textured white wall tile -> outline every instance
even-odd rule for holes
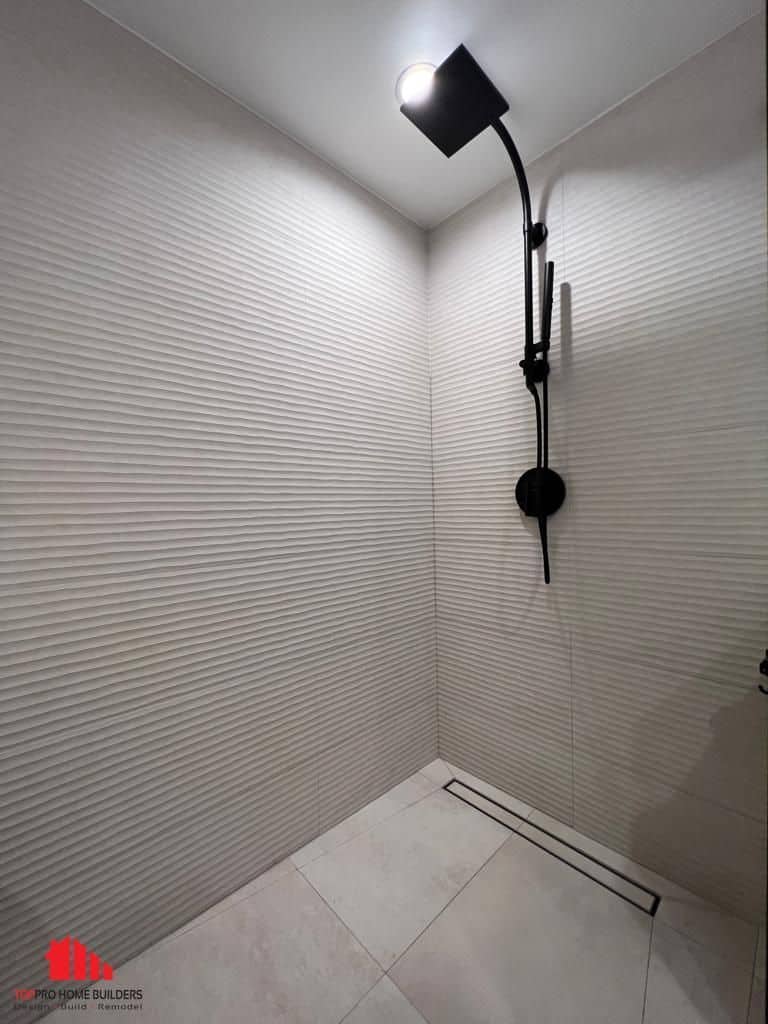
[[[517,365],[522,353],[522,264],[517,186],[500,187],[441,226],[430,237],[430,302],[437,563],[440,754],[689,887],[745,915],[762,913],[765,869],[758,852],[765,819],[765,703],[756,696],[756,666],[766,642],[768,450],[766,327],[764,68],[762,22],[744,26],[580,133],[530,169],[534,205],[550,228],[546,256],[556,261],[551,387],[551,463],[567,480],[567,504],[550,522],[552,586],[543,587],[536,526],[521,517],[514,500],[515,481],[535,458],[533,407]]]
[[[576,731],[579,749],[620,765],[630,760],[635,770],[640,774],[761,821],[765,812],[764,780],[767,775],[764,700],[755,687],[738,692],[700,676],[665,671],[660,668],[602,656],[593,649],[575,641],[572,660]]]
[[[574,820],[576,829],[696,893],[712,895],[714,901],[739,916],[757,919],[763,912],[766,835],[765,823],[636,773],[629,757],[622,768],[590,752],[580,752],[577,732],[575,811]]]
[[[423,233],[276,132],[82,3],[34,0],[4,5],[0,38],[1,134],[0,227],[4,540],[9,587],[3,591],[2,672],[2,988],[42,981],[50,937],[72,933],[117,964],[189,919],[437,755],[425,243]]]

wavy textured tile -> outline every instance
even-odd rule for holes
[[[761,22],[753,20],[573,137],[531,168],[532,194],[550,229],[546,254],[556,265],[551,386],[551,463],[566,479],[568,499],[549,527],[553,585],[543,588],[535,525],[522,519],[514,500],[514,482],[535,456],[533,408],[517,366],[523,348],[519,205],[514,184],[498,188],[435,230],[430,237],[429,321],[432,367],[440,754],[710,899],[752,918],[764,912],[765,704],[754,692],[766,632],[768,449],[766,326],[764,67]]]
[[[0,338],[2,349],[3,522],[2,665],[2,990],[45,980],[44,954],[51,937],[73,933],[116,964],[140,951],[437,756],[425,248],[423,233],[273,130],[80,2],[35,0],[2,12],[0,137],[11,140],[0,173]]]

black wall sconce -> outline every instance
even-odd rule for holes
[[[512,163],[520,192],[523,211],[525,338],[524,357],[520,363],[527,387],[533,397],[536,417],[537,447],[536,466],[525,471],[517,482],[515,493],[517,502],[524,514],[537,519],[541,541],[545,584],[550,582],[546,519],[561,507],[566,493],[564,481],[548,464],[548,386],[550,338],[554,275],[554,262],[546,262],[543,283],[543,297],[539,341],[534,343],[532,261],[533,253],[547,237],[546,225],[532,222],[530,193],[524,167],[514,142],[500,118],[509,109],[509,105],[464,46],[460,45],[438,68],[423,63],[406,69],[398,80],[397,91],[401,111],[446,157],[450,157],[488,127],[492,127],[503,143]]]

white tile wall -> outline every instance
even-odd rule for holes
[[[435,230],[430,237],[430,301],[437,567],[440,755],[738,913],[755,917],[763,913],[767,703],[756,694],[757,664],[766,645],[768,446],[766,327],[764,33],[760,19],[750,22],[575,136],[529,169],[535,205],[550,227],[546,256],[556,264],[551,387],[551,462],[565,477],[569,497],[550,525],[553,584],[543,587],[535,523],[522,520],[513,497],[516,479],[535,459],[533,407],[517,365],[522,349],[522,271],[519,202],[514,184],[498,188]]]
[[[41,982],[49,938],[72,933],[117,964],[207,908],[437,755],[425,241],[422,233],[268,127],[76,0],[29,0],[4,9],[0,53],[2,167],[0,171],[3,490],[9,572],[2,657],[3,964],[3,987]],[[550,228],[547,256],[556,260],[551,459],[568,481],[568,503],[551,525],[553,586],[543,587],[535,528],[517,515],[513,483],[534,452],[532,408],[517,367],[521,347],[520,224],[514,189],[500,187],[431,235],[429,301],[436,534],[440,746],[444,757],[742,915],[761,910],[765,709],[754,693],[754,668],[766,640],[760,615],[768,555],[760,517],[766,494],[764,172],[761,33],[753,21],[603,119],[531,168],[535,199]]]
[[[437,755],[425,244],[423,233],[279,134],[84,4],[71,0],[5,4],[0,19],[0,140],[0,339],[2,354],[3,511],[9,587],[2,592],[2,808],[0,987],[33,986],[46,978],[44,953],[51,938],[72,934],[117,964],[200,912]]]

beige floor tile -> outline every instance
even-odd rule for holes
[[[757,932],[756,926],[726,912],[666,879],[539,811],[533,811],[528,820],[531,824],[538,825],[656,892],[662,897],[656,919],[721,955],[744,962],[751,962],[754,955]]]
[[[543,831],[527,821],[521,824],[517,830],[519,834],[573,866],[576,870],[580,870],[596,881],[648,912],[653,909],[654,895],[643,887],[634,884],[628,880],[632,876],[626,872],[616,873],[609,870],[596,860],[582,854],[583,844],[574,847],[574,844],[564,842],[547,831]]]
[[[441,1024],[561,1024],[640,1024],[652,918],[513,833],[496,854],[395,965],[390,976],[427,1020]]]
[[[387,968],[445,906],[509,835],[508,830],[439,789],[429,796],[302,868],[305,875],[382,966]]]
[[[344,1020],[343,1024],[426,1024],[424,1019],[388,977],[384,976]]]
[[[746,965],[727,960],[689,938],[657,921],[654,928],[649,969],[644,1024],[741,1024],[747,1017],[751,983],[750,970]]]
[[[121,1024],[135,1024],[139,1016],[143,1024],[210,1024],[215,1021],[239,1024],[337,1024],[373,986],[382,973],[379,968],[298,871],[294,871],[248,898],[242,900],[172,941],[160,944],[116,971],[113,987],[144,989],[142,1013],[109,1012],[109,1020]],[[60,1010],[50,1018],[52,1024],[94,1021],[95,1014]]]

